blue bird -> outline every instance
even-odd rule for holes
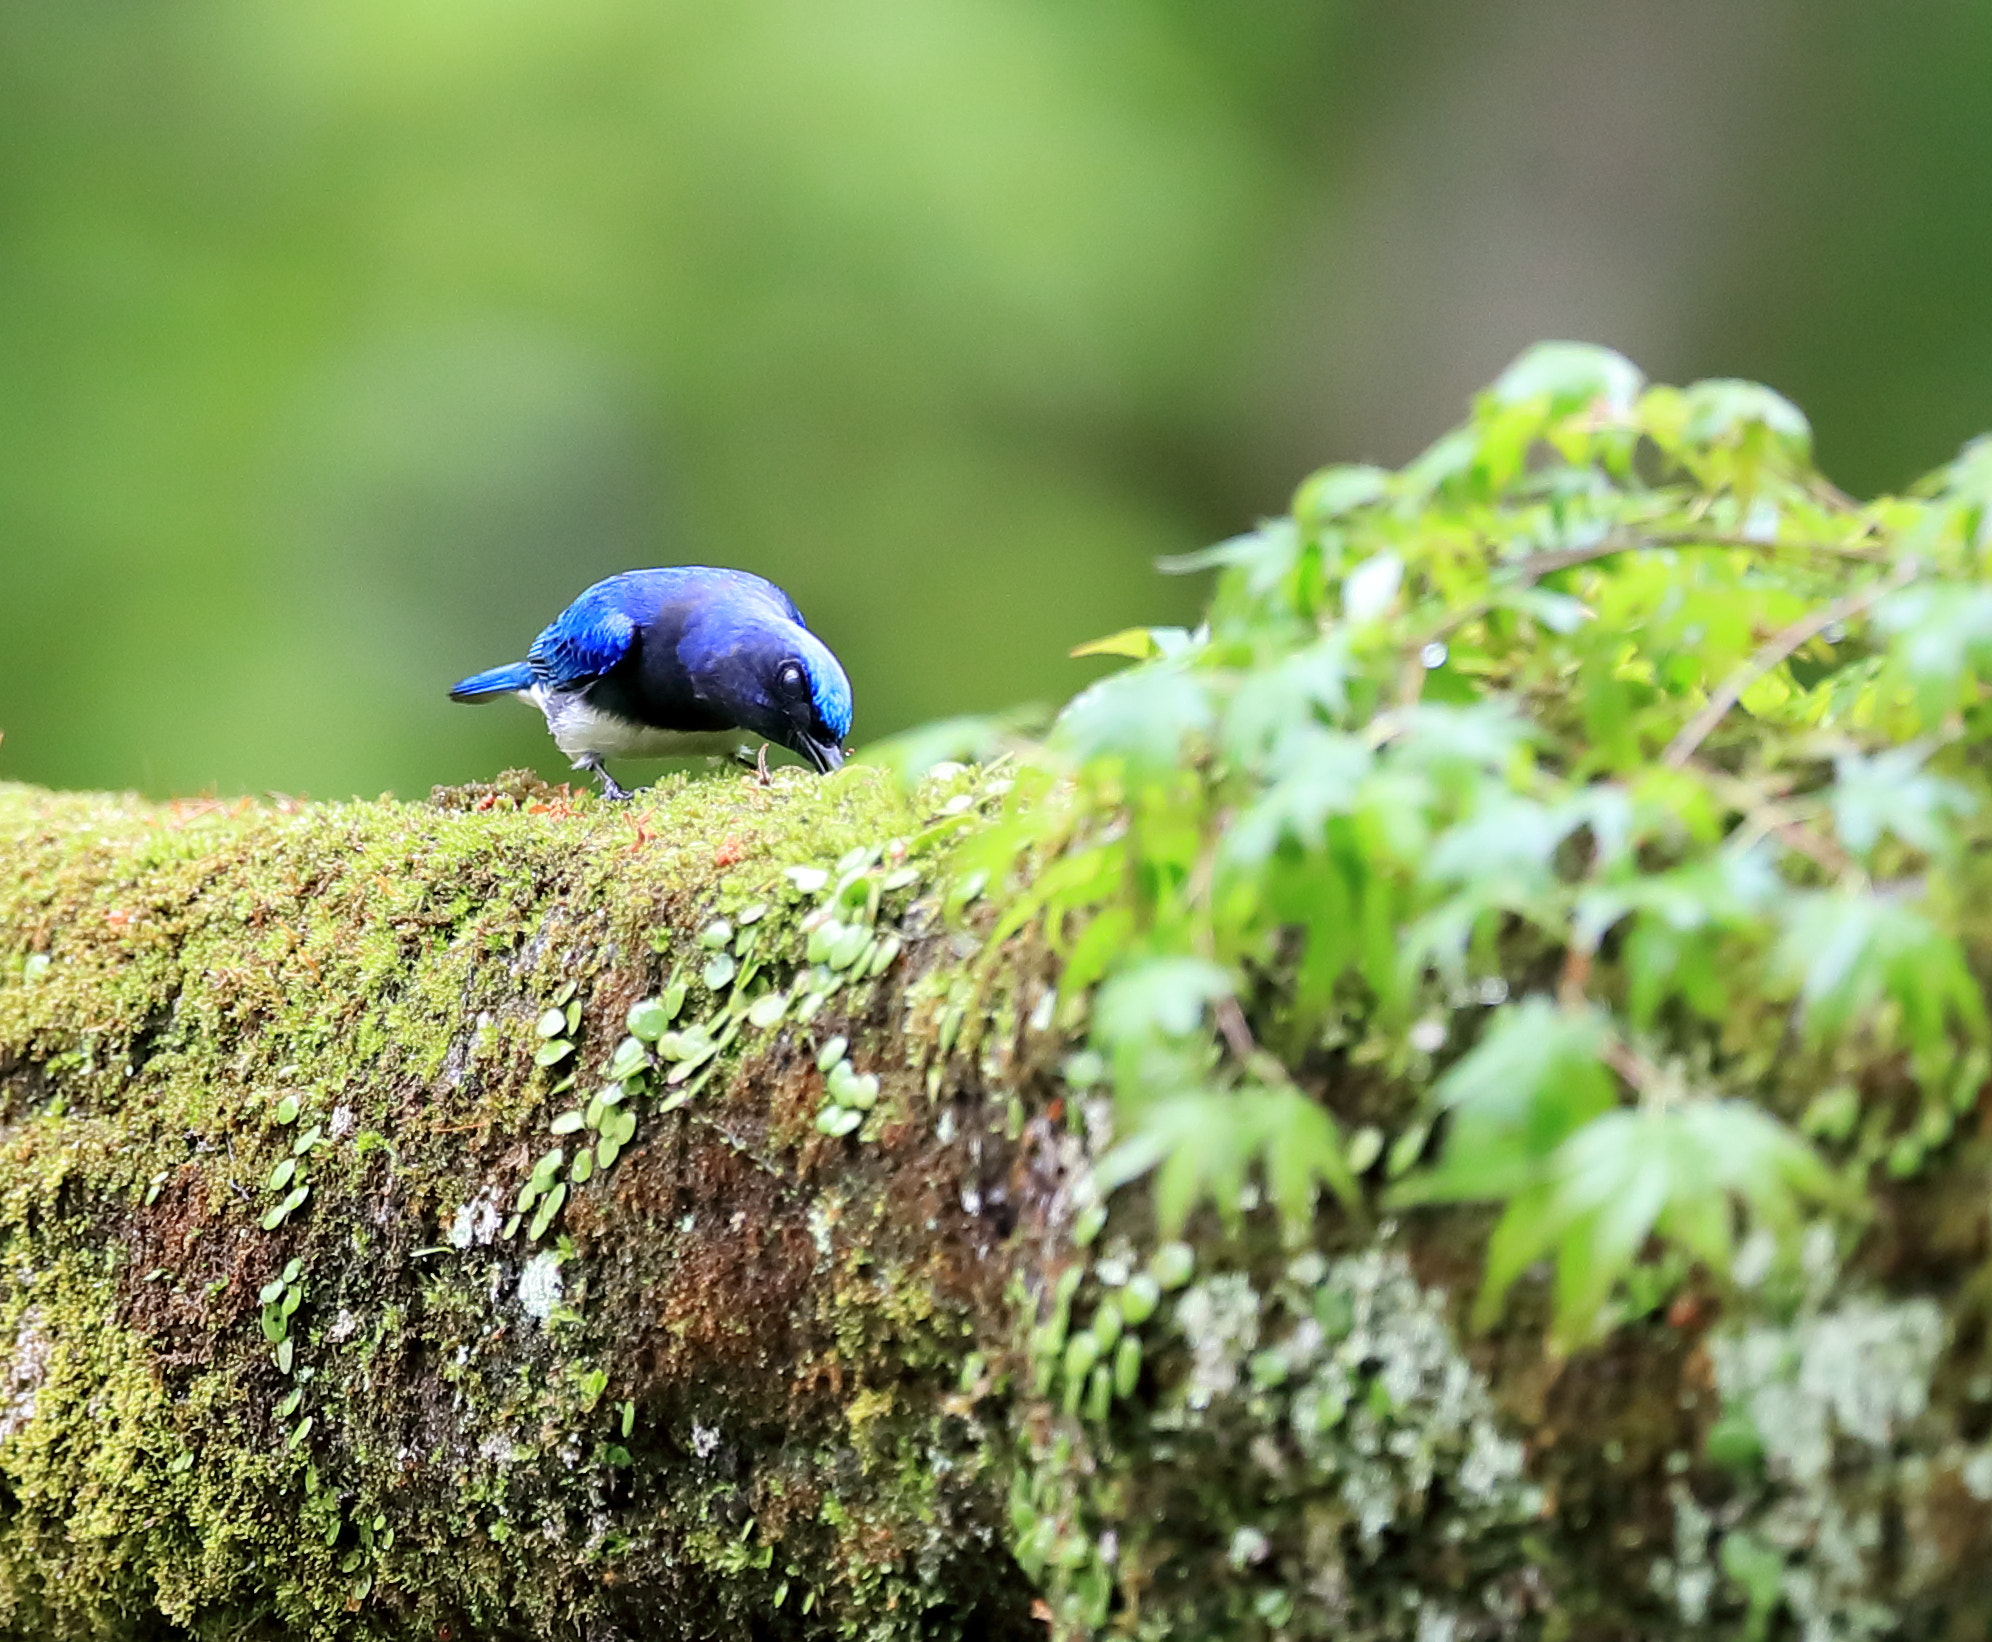
[[[741,729],[793,750],[824,774],[842,766],[853,700],[843,668],[779,587],[749,572],[700,565],[630,571],[590,586],[537,637],[526,660],[473,675],[450,688],[450,699],[474,703],[513,693],[539,707],[556,744],[578,769],[594,773],[612,800],[629,796],[604,767],[608,756],[664,757],[735,751]]]

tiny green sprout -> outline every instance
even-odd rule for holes
[[[799,1024],[806,1024],[814,1018],[827,1001],[827,995],[819,990],[811,990],[804,995],[796,1005],[794,1011],[794,1019]]]
[[[1382,1131],[1374,1125],[1364,1125],[1350,1137],[1346,1157],[1350,1174],[1359,1176],[1368,1171],[1382,1154],[1385,1142]]]
[[[1105,1363],[1094,1366],[1088,1380],[1085,1399],[1085,1416],[1092,1423],[1104,1422],[1110,1411],[1113,1392],[1113,1384],[1110,1369]]]
[[[287,1419],[297,1412],[304,1394],[302,1386],[295,1386],[276,1406],[275,1413],[278,1420]]]
[[[646,1043],[655,1042],[669,1027],[675,1013],[667,1010],[660,999],[646,999],[632,1005],[628,1012],[626,1022],[629,1034]]]
[[[322,1124],[313,1124],[298,1135],[293,1143],[293,1155],[302,1157],[323,1143],[325,1138]]]
[[[1075,1222],[1072,1237],[1074,1244],[1082,1248],[1090,1246],[1097,1238],[1106,1223],[1108,1212],[1106,1204],[1095,1202],[1082,1211]]]
[[[581,1002],[577,999],[566,1006],[563,1018],[566,1032],[571,1036],[579,1030],[582,1012]]]
[[[818,1131],[834,1138],[847,1136],[862,1125],[863,1112],[833,1104],[825,1106],[817,1115],[815,1125]]]
[[[734,929],[730,921],[722,917],[712,921],[702,930],[697,938],[699,945],[713,951],[721,950],[732,940]]]
[[[291,1373],[294,1362],[294,1341],[288,1336],[277,1343],[274,1355],[274,1362],[280,1372],[286,1375]]]
[[[858,925],[843,926],[829,945],[825,960],[833,970],[844,971],[853,966],[873,938],[868,929]]]
[[[296,1120],[302,1107],[296,1095],[286,1095],[277,1102],[274,1113],[275,1121],[280,1125],[288,1125]]]
[[[1143,1358],[1143,1347],[1140,1339],[1131,1333],[1119,1339],[1113,1362],[1113,1374],[1115,1393],[1125,1400],[1133,1395],[1139,1383]]]
[[[183,1450],[168,1462],[166,1469],[170,1475],[183,1475],[192,1468],[195,1456],[191,1450]]]
[[[260,1317],[261,1328],[267,1341],[273,1344],[283,1341],[289,1329],[285,1315],[276,1304],[266,1304],[263,1308]]]
[[[306,1416],[293,1430],[286,1445],[287,1450],[294,1450],[308,1437],[315,1423],[313,1416]]]
[[[536,1024],[537,1034],[542,1038],[553,1038],[563,1034],[567,1026],[565,1014],[561,1008],[553,1007],[545,1010],[540,1016]]]
[[[537,1050],[533,1058],[536,1065],[543,1067],[550,1067],[556,1065],[573,1053],[575,1047],[572,1041],[560,1036],[543,1043]]]
[[[626,1107],[618,1107],[606,1114],[603,1121],[602,1132],[626,1148],[634,1138],[637,1127],[637,1118],[634,1111]]]
[[[634,1427],[636,1408],[633,1400],[625,1400],[621,1405],[620,1435],[626,1440],[632,1436]]]
[[[1153,1315],[1160,1301],[1161,1287],[1155,1276],[1148,1272],[1140,1272],[1131,1278],[1122,1292],[1120,1306],[1124,1322],[1131,1327],[1138,1327]]]
[[[168,1171],[162,1170],[154,1174],[148,1182],[148,1186],[144,1199],[146,1205],[150,1206],[156,1202],[168,1177]]]
[[[712,1035],[703,1022],[692,1025],[679,1032],[668,1033],[659,1041],[658,1050],[662,1057],[675,1062],[695,1064],[709,1057],[716,1048]]]
[[[1098,1360],[1101,1353],[1101,1343],[1091,1332],[1079,1331],[1069,1337],[1064,1348],[1062,1368],[1068,1385],[1082,1382]]]
[[[987,1360],[984,1354],[978,1351],[972,1351],[963,1359],[958,1376],[958,1389],[964,1393],[972,1392],[981,1382],[987,1369]]]
[[[876,1105],[880,1086],[878,1077],[874,1074],[858,1075],[848,1060],[839,1060],[831,1069],[826,1081],[826,1090],[831,1099],[843,1105],[867,1112]]]
[[[509,1240],[518,1233],[522,1222],[522,1212],[514,1212],[507,1220],[501,1229],[500,1236],[502,1240]]]
[[[832,1037],[822,1046],[817,1055],[815,1064],[819,1072],[827,1074],[844,1058],[848,1048],[848,1039],[841,1034]]]
[[[555,1115],[549,1126],[550,1132],[556,1135],[568,1135],[584,1127],[584,1113],[578,1109],[570,1109]]]
[[[608,1090],[604,1089],[593,1096],[583,1111],[583,1125],[591,1130],[599,1128],[603,1114],[608,1109],[609,1103],[605,1097]],[[608,1087],[619,1088],[616,1084]]]
[[[1406,1129],[1390,1147],[1385,1170],[1387,1177],[1394,1180],[1401,1177],[1416,1164],[1423,1152],[1430,1135],[1430,1123],[1417,1123]]]
[[[282,1283],[289,1284],[296,1282],[302,1274],[303,1268],[303,1262],[301,1258],[293,1257],[285,1265],[280,1275]]]
[[[884,892],[889,893],[910,887],[920,882],[921,876],[920,870],[916,866],[907,865],[895,869],[884,877],[880,883],[880,889]]]
[[[606,1389],[609,1377],[606,1371],[597,1367],[575,1372],[575,1384],[581,1395],[584,1409],[592,1409]]]
[[[825,964],[833,944],[844,933],[844,926],[834,921],[825,921],[809,931],[805,945],[805,958],[811,964]]]
[[[887,934],[877,940],[871,955],[865,966],[866,973],[872,976],[882,975],[899,956],[903,949],[903,939],[897,934]]]
[[[547,1194],[537,1209],[528,1231],[529,1239],[536,1242],[546,1232],[565,1201],[568,1189],[565,1183],[557,1183]]]
[[[301,1287],[293,1286],[286,1291],[281,1303],[281,1314],[287,1318],[296,1312],[302,1301],[303,1291]]]
[[[31,983],[38,980],[48,972],[52,962],[50,955],[45,953],[32,953],[24,960],[22,973],[24,980]]]
[[[297,1170],[296,1159],[287,1157],[279,1161],[268,1178],[267,1188],[271,1190],[282,1190],[289,1185]]]
[[[768,1030],[780,1022],[789,1005],[789,995],[784,991],[776,990],[764,994],[756,1000],[747,1011],[747,1020],[757,1029]]]
[[[555,1007],[564,1006],[576,998],[579,988],[578,980],[569,980],[556,990],[550,1000],[550,1004]]]
[[[623,1143],[611,1137],[605,1136],[597,1141],[594,1150],[597,1168],[602,1171],[610,1169],[619,1158]]]
[[[1149,1270],[1164,1291],[1172,1291],[1186,1285],[1195,1271],[1195,1255],[1189,1245],[1181,1242],[1169,1242],[1157,1249],[1149,1262]]]
[[[1117,1301],[1110,1297],[1101,1302],[1089,1327],[1098,1342],[1102,1354],[1114,1347],[1123,1334],[1123,1313]]]
[[[633,1036],[621,1039],[603,1075],[610,1081],[623,1081],[645,1070],[650,1063],[649,1052],[643,1041]]]
[[[595,1156],[591,1149],[583,1149],[577,1155],[569,1167],[568,1176],[569,1182],[575,1186],[583,1185],[591,1178],[595,1168]]]
[[[743,927],[759,923],[771,908],[766,900],[752,903],[734,914],[734,923]]]
[[[721,991],[731,983],[737,971],[737,960],[726,951],[714,954],[704,965],[701,972],[701,977],[708,989],[714,992]]]
[[[309,1193],[309,1186],[300,1184],[293,1187],[285,1197],[262,1217],[263,1229],[270,1230],[279,1225],[305,1201]]]
[[[281,1298],[286,1288],[286,1280],[280,1277],[264,1284],[258,1293],[258,1303],[268,1306]]]
[[[515,1200],[515,1209],[519,1215],[530,1209],[547,1188],[538,1176],[530,1176],[522,1185]]]
[[[565,1161],[566,1155],[564,1148],[556,1146],[543,1154],[537,1159],[530,1174],[533,1179],[542,1183],[542,1187],[556,1175]]]

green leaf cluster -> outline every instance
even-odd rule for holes
[[[1477,399],[1470,418],[1401,470],[1332,467],[1302,484],[1288,516],[1164,568],[1218,573],[1206,620],[1197,630],[1115,635],[1094,649],[1135,660],[1076,697],[1021,766],[1005,821],[968,845],[967,869],[1011,885],[998,935],[1035,931],[1062,957],[1067,1009],[1090,997],[1092,1045],[1111,1076],[1120,1141],[1099,1170],[1108,1190],[1155,1171],[1157,1209],[1171,1234],[1206,1200],[1235,1216],[1256,1166],[1289,1224],[1308,1223],[1320,1185],[1356,1203],[1353,1170],[1332,1114],[1347,1089],[1388,1084],[1409,1134],[1437,1123],[1437,1162],[1394,1189],[1395,1204],[1498,1204],[1480,1315],[1491,1322],[1518,1275],[1552,1260],[1557,1338],[1594,1338],[1640,1267],[1697,1262],[1718,1282],[1750,1230],[1784,1241],[1817,1213],[1857,1224],[1862,1172],[1883,1159],[1899,1170],[1942,1143],[1985,1079],[1988,1026],[1964,880],[1992,814],[1983,757],[1992,661],[1992,446],[1975,445],[1908,495],[1856,504],[1817,474],[1803,415],[1770,389],[1733,380],[1658,386],[1609,350],[1553,343],[1528,352]],[[1800,1121],[1824,1090],[1837,1104],[1835,1125]]]

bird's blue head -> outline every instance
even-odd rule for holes
[[[837,770],[844,761],[843,741],[852,723],[852,696],[849,682],[837,659],[823,642],[797,622],[759,623],[734,635],[734,642],[718,671],[724,680],[726,703],[741,726],[797,753],[821,773]]]

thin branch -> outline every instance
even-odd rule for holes
[[[1667,767],[1681,769],[1747,689],[1815,637],[1834,626],[1858,618],[1880,598],[1908,583],[1920,570],[1914,560],[1904,560],[1889,576],[1810,614],[1784,629],[1722,683],[1700,713],[1676,736],[1662,757]]]
[[[1237,998],[1227,995],[1217,1000],[1214,1011],[1216,1022],[1234,1057],[1242,1064],[1250,1062],[1257,1054],[1257,1046]]]
[[[1708,532],[1679,532],[1653,535],[1612,536],[1583,548],[1551,550],[1525,557],[1515,565],[1532,581],[1546,575],[1621,553],[1649,549],[1677,550],[1700,547],[1721,550],[1744,550],[1766,555],[1781,553],[1802,553],[1873,563],[1886,563],[1888,557],[1884,549],[1816,541],[1795,541]]]
[[[1677,550],[1696,548],[1751,551],[1767,555],[1782,552],[1806,553],[1878,564],[1889,562],[1885,549],[1824,542],[1769,540],[1709,532],[1681,532],[1656,535],[1610,536],[1584,547],[1546,551],[1526,556],[1501,568],[1515,572],[1513,586],[1530,587],[1545,576],[1625,553],[1654,549]],[[1480,600],[1450,615],[1411,644],[1411,658],[1399,693],[1408,689],[1414,701],[1418,690],[1408,682],[1412,666],[1421,668],[1417,655],[1426,647],[1494,609],[1492,600]]]

